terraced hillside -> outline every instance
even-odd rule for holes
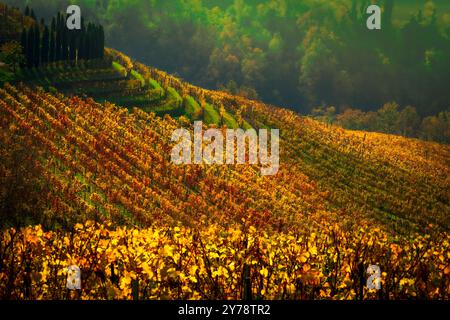
[[[281,154],[282,161],[294,167],[293,171],[300,171],[318,184],[322,190],[328,193],[328,202],[331,207],[353,211],[364,212],[365,216],[387,225],[397,232],[423,229],[430,223],[435,224],[448,231],[449,223],[449,205],[448,198],[449,176],[449,147],[441,144],[424,142],[391,135],[345,130],[339,127],[322,124],[307,117],[303,117],[287,110],[223,93],[201,89],[183,82],[156,69],[149,69],[153,78],[215,106],[224,106],[230,113],[235,114],[255,128],[281,128],[282,143]]]
[[[189,119],[203,120],[207,124],[219,126],[225,125],[229,128],[237,128],[239,124],[235,116],[219,105],[212,105],[193,97],[180,87],[177,91],[161,77],[158,81],[151,76],[152,70],[144,65],[134,62],[128,57],[119,52],[112,49],[106,49],[106,59],[80,62],[76,65],[71,62],[61,61],[50,63],[37,68],[19,70],[12,83],[23,83],[32,87],[41,87],[47,90],[60,92],[70,96],[79,95],[92,98],[99,102],[107,101],[129,108],[138,107],[147,112],[152,112],[161,116],[167,114],[177,118],[183,115]],[[241,119],[241,125],[245,128],[251,127],[246,121]]]
[[[0,209],[2,229],[0,233],[0,299],[418,299],[450,299],[450,294],[450,183],[450,146],[381,134],[353,131],[326,125],[288,110],[220,92],[199,88],[157,69],[146,66],[113,49],[106,49],[104,59],[71,62],[59,61],[7,74],[11,82],[0,86]],[[181,127],[192,129],[194,120],[203,120],[204,128],[275,128],[280,130],[280,168],[274,176],[261,176],[259,165],[176,165],[171,162],[172,132]],[[65,288],[69,265],[81,267],[83,288],[69,293]],[[368,268],[376,264],[381,271],[380,290],[367,289]]]
[[[242,120],[238,123],[236,118],[220,105],[211,105],[194,98],[184,91],[175,89],[166,83],[162,83],[151,77],[151,70],[145,66],[135,62],[124,54],[113,49],[106,48],[102,57],[77,57],[77,53],[82,49],[78,47],[71,49],[72,59],[62,59],[60,52],[52,54],[44,53],[43,35],[50,27],[41,22],[34,16],[22,14],[19,10],[0,4],[0,45],[6,43],[18,43],[26,61],[32,54],[25,49],[29,46],[34,47],[37,54],[30,66],[27,61],[20,63],[21,67],[14,70],[8,67],[2,62],[0,66],[0,84],[7,82],[14,84],[24,83],[32,88],[41,87],[52,92],[60,92],[70,96],[77,95],[94,98],[98,102],[111,102],[129,108],[138,107],[148,112],[154,112],[158,115],[170,114],[174,117],[184,116],[190,119],[202,120],[207,123],[219,126],[225,125],[232,129],[241,125],[247,128],[251,128],[249,124]],[[52,36],[55,41],[67,34],[58,29],[58,35],[51,28]],[[36,27],[43,36],[36,36],[28,31]],[[73,44],[79,43],[78,35],[74,34]],[[47,40],[46,47],[53,45]],[[30,44],[36,39],[40,39],[37,43]]]
[[[317,299],[394,298],[448,298],[450,281],[448,219],[448,147],[390,136],[348,131],[324,125],[288,111],[216,92],[188,86],[154,69],[153,79],[189,92],[213,105],[223,105],[240,112],[255,127],[277,127],[281,129],[281,166],[276,176],[261,176],[258,166],[174,165],[170,162],[171,132],[187,122],[167,115],[162,118],[135,107],[132,112],[109,103],[100,104],[91,99],[55,95],[26,87],[5,85],[0,91],[2,155],[2,194],[6,194],[17,169],[34,173],[25,184],[40,200],[31,204],[40,223],[57,231],[43,231],[40,226],[2,232],[2,260],[8,267],[1,272],[0,296],[12,298],[60,298],[66,295],[58,283],[65,280],[66,266],[75,263],[85,270],[82,298],[247,298],[251,295],[261,298]],[[359,285],[365,281],[364,269],[375,262],[383,271],[383,289],[378,292]],[[17,156],[24,147],[29,155],[17,163]],[[32,279],[24,268],[34,269]]]

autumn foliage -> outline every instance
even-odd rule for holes
[[[34,203],[35,226],[5,225],[0,236],[0,297],[6,299],[60,299],[71,298],[94,299],[233,299],[250,298],[281,299],[392,299],[414,298],[448,299],[450,294],[449,205],[449,146],[381,134],[348,131],[299,116],[292,112],[227,94],[196,88],[155,70],[146,71],[166,87],[171,86],[182,95],[188,94],[198,100],[221,106],[238,113],[255,128],[267,126],[281,129],[281,166],[277,175],[264,177],[256,165],[227,166],[189,165],[176,166],[170,162],[171,132],[182,124],[171,116],[159,117],[136,108],[132,112],[109,103],[100,104],[90,99],[49,94],[38,89],[7,85],[0,89],[0,142],[2,159],[7,159],[13,150],[34,149],[33,159],[22,164],[37,173],[22,181],[32,200],[32,185],[41,201]],[[67,266],[77,264],[82,270],[82,290],[75,292],[65,290]],[[367,290],[366,283],[368,265],[377,264],[382,272],[382,290]],[[13,162],[1,162],[0,169],[2,176],[11,178]],[[2,195],[9,190],[7,183],[0,185]],[[23,208],[15,208],[17,216],[23,215]]]
[[[2,234],[1,247],[3,265],[0,274],[0,294],[3,298],[24,299],[62,299],[75,297],[85,299],[131,299],[135,297],[153,299],[244,299],[245,278],[250,279],[251,291],[255,298],[272,299],[394,299],[415,298],[448,299],[450,287],[449,245],[450,237],[444,234],[439,241],[433,241],[427,236],[419,236],[407,244],[398,244],[378,229],[373,230],[363,227],[352,233],[345,232],[336,224],[328,224],[325,219],[319,233],[300,234],[294,231],[283,234],[269,234],[251,227],[244,232],[237,228],[222,229],[215,226],[200,231],[186,227],[140,229],[134,228],[122,228],[110,229],[109,225],[98,225],[91,222],[75,225],[74,231],[69,233],[45,232],[38,226],[8,231]],[[82,273],[82,289],[78,297],[66,290],[67,267],[74,264],[80,266]],[[367,290],[365,268],[375,262],[382,269],[382,290]]]

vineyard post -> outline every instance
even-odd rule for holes
[[[138,279],[134,279],[131,281],[132,291],[133,300],[139,300],[139,283]]]
[[[243,300],[253,300],[252,297],[252,290],[251,279],[250,274],[251,276],[251,270],[249,265],[248,264],[244,264],[243,271],[243,275],[242,279],[243,283],[243,297],[242,295]]]
[[[362,262],[360,262],[358,267],[359,275],[359,300],[363,300],[363,293],[365,281],[365,272],[364,263]]]

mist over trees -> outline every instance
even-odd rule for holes
[[[425,1],[422,7],[413,7],[410,1],[392,0],[376,1],[383,9],[381,31],[371,31],[366,28],[367,15],[365,10],[370,1],[356,0],[304,0],[248,0],[213,0],[209,1],[185,0],[148,1],[143,0],[82,0],[77,2],[84,18],[101,23],[105,27],[106,44],[122,51],[145,63],[178,75],[198,85],[210,88],[220,88],[252,98],[256,97],[273,104],[290,107],[307,114],[315,107],[334,105],[339,111],[351,106],[365,111],[375,110],[387,102],[394,101],[401,106],[414,106],[421,117],[435,115],[450,106],[450,94],[448,88],[450,81],[450,6],[444,1]],[[39,16],[50,17],[55,11],[65,9],[69,1],[52,0],[36,1],[14,0],[12,5],[19,6],[29,3]]]

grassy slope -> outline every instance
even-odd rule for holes
[[[75,66],[62,62],[54,63],[37,68],[20,70],[15,76],[8,71],[6,67],[2,67],[2,77],[15,83],[21,82],[33,86],[41,86],[45,88],[55,87],[64,94],[73,95],[83,95],[90,96],[100,102],[108,101],[128,108],[139,107],[148,112],[154,112],[159,115],[169,114],[175,117],[183,115],[192,120],[202,120],[207,124],[219,125],[221,121],[217,106],[206,103],[204,113],[199,103],[194,97],[186,95],[186,99],[182,98],[181,92],[169,86],[164,87],[155,79],[143,76],[138,70],[132,69],[129,76],[126,69],[117,61],[113,61],[111,66],[91,67],[85,65]],[[231,128],[239,127],[232,113],[226,112],[222,123]],[[246,130],[252,127],[246,120],[243,126]]]

